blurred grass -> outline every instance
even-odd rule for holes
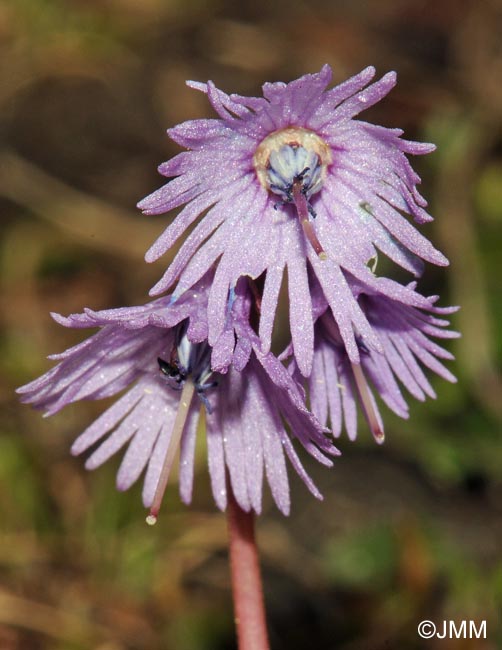
[[[12,390],[49,368],[44,357],[81,339],[79,333],[58,330],[48,313],[141,302],[169,260],[146,266],[141,255],[171,217],[143,217],[133,208],[137,200],[161,184],[155,166],[178,150],[163,135],[165,128],[181,120],[211,114],[203,96],[185,89],[184,79],[212,79],[226,90],[256,95],[263,80],[291,79],[329,61],[338,82],[371,62],[381,72],[397,68],[400,84],[367,118],[406,129],[407,137],[436,141],[439,152],[415,161],[437,221],[426,231],[453,261],[449,271],[428,269],[423,288],[464,307],[454,319],[464,338],[455,343],[457,386],[434,382],[439,400],[413,405],[409,422],[387,415],[387,443],[375,449],[363,424],[357,445],[339,441],[344,454],[332,472],[308,465],[325,495],[324,503],[313,502],[293,476],[293,516],[282,519],[267,500],[259,528],[273,648],[420,648],[415,626],[422,619],[487,619],[488,640],[455,644],[455,648],[502,648],[501,394],[500,371],[502,302],[500,288],[502,138],[500,129],[502,60],[499,41],[502,8],[495,2],[434,3],[430,1],[241,3],[108,0],[22,0],[0,6],[0,118],[1,296],[0,347],[1,416],[0,430],[0,649],[196,650],[234,647],[223,516],[216,511],[210,497],[203,444],[198,453],[194,507],[182,507],[172,487],[164,514],[154,531],[144,526],[139,485],[124,495],[114,490],[117,461],[89,475],[68,452],[72,440],[102,408],[102,404],[80,404],[47,421],[18,402]]]

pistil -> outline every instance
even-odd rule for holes
[[[316,234],[312,223],[309,218],[308,202],[303,191],[303,182],[301,178],[298,178],[293,181],[292,190],[292,198],[297,211],[299,221],[302,227],[305,236],[312,246],[314,250],[321,260],[327,260],[327,255],[319,241]]]
[[[192,380],[189,378],[184,382],[178,408],[169,443],[165,456],[161,472],[150,510],[149,514],[146,518],[146,523],[153,526],[157,521],[158,515],[166,488],[169,476],[173,463],[176,451],[178,449],[190,408],[195,391],[195,386]]]
[[[383,443],[385,438],[384,431],[373,402],[367,382],[360,364],[351,363],[352,370],[365,416],[371,431],[377,443]]]

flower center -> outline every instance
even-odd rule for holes
[[[327,256],[317,236],[311,218],[315,218],[315,213],[308,199],[321,189],[327,173],[327,167],[331,160],[331,152],[327,144],[317,135],[311,131],[300,127],[291,127],[271,134],[261,142],[255,152],[253,160],[258,179],[267,190],[281,197],[283,203],[294,203],[299,221],[305,236],[320,259],[325,260]],[[273,207],[278,208],[279,203]]]
[[[303,193],[309,197],[321,189],[326,176],[327,168],[332,159],[330,148],[317,134],[301,127],[290,127],[272,133],[263,140],[256,149],[253,159],[254,166],[259,180],[263,187],[280,196],[285,202],[293,202],[292,192],[295,181],[301,180]]]
[[[217,381],[210,381],[213,373],[210,365],[211,349],[207,342],[194,344],[189,341],[186,332],[188,323],[184,322],[177,331],[176,343],[171,353],[170,360],[167,361],[159,357],[157,361],[161,372],[167,377],[168,383],[174,390],[181,390],[187,380],[191,380],[200,399],[203,403],[208,413],[212,412],[211,406],[204,393],[217,385]]]

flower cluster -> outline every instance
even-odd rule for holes
[[[377,256],[382,253],[417,278],[422,274],[425,261],[444,266],[448,262],[414,226],[431,220],[407,156],[429,153],[434,145],[406,141],[400,130],[380,127],[356,119],[359,113],[382,99],[396,83],[393,72],[370,84],[375,72],[371,67],[328,91],[332,71],[325,65],[318,74],[306,75],[290,83],[265,83],[262,98],[227,95],[211,83],[188,83],[206,94],[219,118],[188,121],[167,131],[186,150],[158,168],[170,181],[138,204],[145,214],[159,214],[184,206],[146,254],[146,261],[158,260],[190,228],[174,259],[150,294],[171,293],[142,306],[54,317],[64,327],[101,329],[82,343],[53,358],[59,363],[42,377],[19,389],[25,401],[52,414],[75,400],[122,396],[78,437],[71,450],[76,454],[93,449],[85,465],[92,470],[128,444],[117,478],[118,489],[126,489],[146,471],[142,498],[155,522],[178,447],[180,495],[185,503],[191,500],[196,434],[201,413],[205,413],[208,462],[214,500],[225,509],[230,488],[243,510],[260,512],[264,476],[280,511],[290,510],[286,457],[313,494],[321,497],[296,453],[294,441],[328,467],[337,453],[328,428],[338,437],[344,425],[351,440],[356,436],[358,403],[377,441],[383,441],[383,424],[372,389],[396,414],[407,418],[408,410],[399,382],[417,399],[435,396],[422,365],[450,381],[455,379],[439,360],[452,357],[432,339],[456,337],[442,317],[455,309],[435,307],[437,297],[424,297],[413,282],[404,285],[376,273]],[[289,300],[290,343],[279,359],[271,353],[271,346],[279,295],[286,271]]]

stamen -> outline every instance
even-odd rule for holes
[[[382,424],[372,399],[368,385],[360,364],[351,363],[353,374],[361,400],[364,414],[376,442],[380,444],[384,442],[385,437]]]
[[[192,401],[195,391],[195,385],[189,377],[184,383],[173,428],[156,489],[149,514],[146,518],[146,523],[153,526],[157,521],[158,515],[166,488],[169,476],[173,463],[176,451],[179,446]]]
[[[321,260],[327,260],[327,255],[319,241],[309,217],[309,208],[307,200],[303,191],[303,181],[301,178],[297,178],[293,181],[292,192],[292,196],[297,212],[299,220],[304,232],[305,236]]]

